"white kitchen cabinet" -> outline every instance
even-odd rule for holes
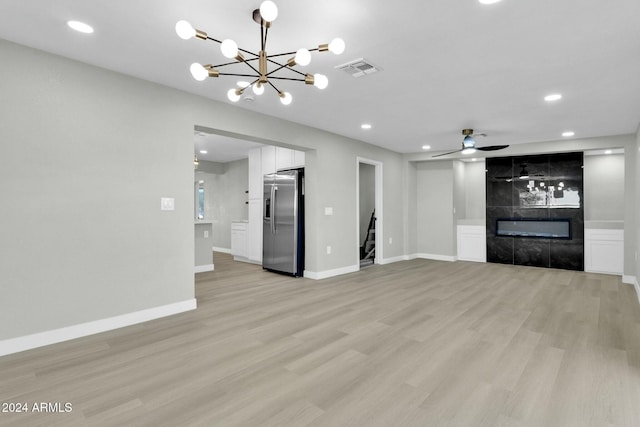
[[[457,232],[458,259],[463,261],[486,262],[486,226],[468,225],[457,225]]]
[[[620,229],[585,229],[585,263],[584,268],[586,272],[590,272],[608,274],[623,275],[624,241],[624,231]]]
[[[256,263],[262,263],[262,250],[263,230],[262,199],[251,199],[249,202],[249,221],[247,229],[247,249],[249,261]]]
[[[276,172],[276,146],[265,146],[261,148],[261,153],[262,175]]]
[[[249,199],[255,199],[262,198],[263,194],[263,185],[262,162],[262,155],[261,148],[255,148],[249,151],[248,163],[249,177],[248,175],[249,189]]]
[[[247,222],[232,222],[231,229],[231,252],[235,260],[240,259],[247,259]]]
[[[280,147],[276,147],[276,170],[288,169],[292,168],[294,161],[293,159],[294,155],[294,150],[286,148]]]

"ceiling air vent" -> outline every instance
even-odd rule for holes
[[[363,58],[360,58],[341,65],[334,67],[339,70],[342,70],[354,77],[361,77],[366,75],[375,73],[381,70],[381,69],[375,66]]]

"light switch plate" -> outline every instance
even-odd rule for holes
[[[325,216],[329,216],[333,215],[333,208],[331,207],[325,207]]]
[[[161,202],[160,207],[161,211],[174,211],[175,209],[175,199],[173,198],[163,198],[165,197],[161,198]]]

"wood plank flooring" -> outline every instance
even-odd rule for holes
[[[71,402],[72,413],[0,413],[1,426],[522,426],[640,426],[640,306],[632,286],[620,283],[620,277],[567,271],[477,263],[416,260],[366,268],[360,272],[321,281],[292,278],[262,271],[260,266],[233,262],[228,255],[215,253],[216,271],[196,275],[198,310],[97,335],[0,358],[0,403]]]

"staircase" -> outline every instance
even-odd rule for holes
[[[375,222],[376,220],[374,211],[371,216],[366,237],[364,242],[360,249],[360,268],[374,264],[375,254]]]

